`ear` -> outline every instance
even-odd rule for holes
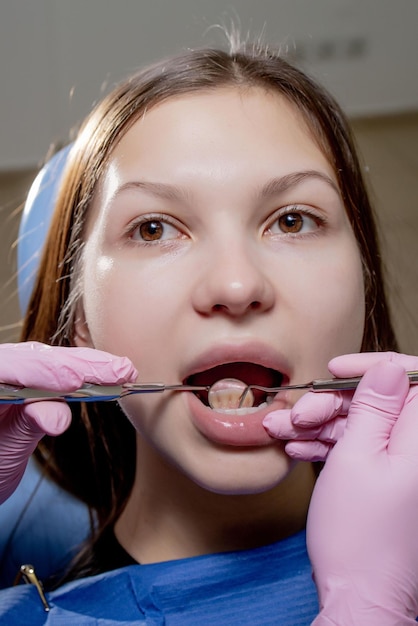
[[[73,341],[75,346],[80,347],[94,347],[91,337],[84,310],[83,304],[80,302],[76,310],[76,315],[74,325]]]

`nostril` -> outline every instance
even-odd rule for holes
[[[212,310],[214,312],[220,312],[236,314],[237,313],[241,314],[249,311],[256,311],[261,310],[263,305],[260,301],[252,301],[247,305],[233,304],[227,305],[221,304],[217,304],[213,305]]]

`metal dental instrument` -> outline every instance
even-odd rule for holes
[[[356,389],[362,377],[358,376],[359,377],[343,378],[321,379],[311,381],[307,383],[276,387],[265,387],[257,385],[248,385],[243,392],[238,403],[238,408],[242,407],[246,397],[250,390],[257,390],[272,394],[288,390],[298,390],[309,389],[313,391],[333,391],[352,390]],[[411,385],[415,385],[418,384],[418,370],[407,372]]]
[[[25,387],[16,386],[0,382],[0,404],[18,404],[23,403],[28,400],[60,399],[69,402],[107,401],[116,400],[132,394],[143,393],[160,393],[166,391],[210,391],[210,385],[202,386],[181,384],[147,383],[127,383],[117,386],[104,386],[86,383],[80,388],[74,391],[62,392],[50,391]]]
[[[28,400],[36,400],[59,399],[69,402],[114,401],[132,394],[153,393],[159,393],[167,391],[202,391],[209,392],[213,385],[198,385],[153,383],[127,383],[116,386],[104,386],[86,383],[80,388],[74,391],[58,392],[12,385],[0,382],[0,404],[21,404]],[[309,389],[313,391],[322,391],[355,390],[362,377],[353,377],[351,378],[338,378],[314,380],[308,383],[274,387],[266,387],[253,384],[247,385],[238,400],[237,409],[242,407],[248,394],[252,390],[258,390],[272,395],[281,391]],[[418,371],[406,372],[412,385],[418,384]]]

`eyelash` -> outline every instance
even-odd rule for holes
[[[142,216],[133,221],[128,227],[126,231],[126,235],[128,242],[135,245],[146,246],[169,244],[173,242],[173,240],[182,238],[184,233],[179,223],[165,214],[152,214]],[[151,222],[160,223],[164,226],[168,226],[177,230],[179,236],[165,240],[158,239],[149,241],[141,239],[134,239],[135,232],[139,230],[141,226],[153,223]]]
[[[279,221],[282,218],[288,215],[298,215],[302,217],[302,221],[306,217],[315,222],[316,228],[308,233],[294,232],[296,233],[288,232],[289,233],[283,232],[276,236],[299,237],[316,236],[319,230],[326,227],[328,223],[324,216],[318,214],[318,212],[312,210],[304,205],[289,205],[282,208],[275,214],[273,218],[269,218],[268,225],[264,231],[264,235],[269,233],[271,230],[273,225]],[[275,236],[274,234],[270,232],[271,236]]]

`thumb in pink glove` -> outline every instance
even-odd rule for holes
[[[308,548],[319,596],[321,610],[313,626],[389,626],[415,624],[418,609],[418,389],[410,386],[403,367],[389,360],[384,360],[367,370],[352,400],[343,434],[330,453],[313,492],[308,518],[307,531]]]
[[[127,358],[114,356],[98,350],[87,348],[72,348],[54,347],[35,342],[0,345],[0,381],[6,384],[38,388],[58,392],[75,390],[86,382],[98,384],[120,384],[136,380],[137,372],[131,363]],[[17,405],[0,404],[0,503],[7,499],[19,484],[29,458],[35,449],[39,441],[45,434],[58,435],[67,429],[71,420],[71,412],[69,407],[64,401],[35,401]]]

